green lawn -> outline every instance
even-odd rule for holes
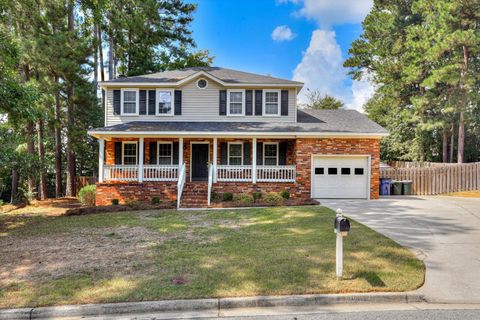
[[[391,240],[356,222],[352,222],[352,232],[345,240],[345,253],[344,280],[338,281],[335,276],[335,238],[332,225],[334,213],[326,208],[315,206],[212,211],[144,211],[98,214],[82,216],[50,216],[40,213],[28,213],[28,208],[24,208],[21,214],[13,212],[0,214],[0,308],[47,305],[193,298],[374,291],[404,291],[418,288],[424,281],[424,265],[409,251]]]

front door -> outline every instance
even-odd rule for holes
[[[191,149],[191,177],[192,181],[204,181],[208,180],[208,172],[209,150],[209,144],[203,143],[192,144]]]

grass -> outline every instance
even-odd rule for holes
[[[445,195],[449,196],[464,197],[466,197],[476,198],[480,197],[480,190],[474,190],[472,191],[465,191],[448,193]]]
[[[344,240],[345,250],[344,280],[338,281],[335,276],[335,236],[332,229],[333,212],[321,206],[258,209],[207,211],[144,211],[98,214],[82,216],[52,216],[23,208],[20,214],[14,210],[0,215],[0,272],[0,308],[68,304],[239,296],[410,290],[420,286],[424,279],[424,265],[410,251],[363,225],[352,221],[352,233]]]

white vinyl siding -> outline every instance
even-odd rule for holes
[[[167,116],[145,115],[131,116],[113,115],[113,89],[109,88],[106,92],[106,121],[105,125],[107,126],[134,121],[197,121],[201,122],[208,121],[221,121],[228,122],[232,121],[247,122],[290,122],[292,123],[296,121],[296,89],[289,89],[288,100],[288,108],[289,106],[288,116],[280,116],[276,117],[266,116],[247,115],[237,116],[219,116],[219,90],[224,90],[228,89],[209,79],[207,87],[202,89],[197,88],[197,79],[194,80],[174,90],[182,90],[182,115]],[[255,88],[245,88],[245,90],[252,90],[255,98]],[[147,88],[144,90],[154,90],[157,88]],[[255,109],[255,104],[253,101],[253,112]],[[148,100],[147,102],[147,110],[148,108]]]

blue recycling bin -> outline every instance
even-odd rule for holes
[[[392,179],[388,178],[381,178],[380,181],[380,195],[387,196],[389,196],[391,193],[391,185]]]

